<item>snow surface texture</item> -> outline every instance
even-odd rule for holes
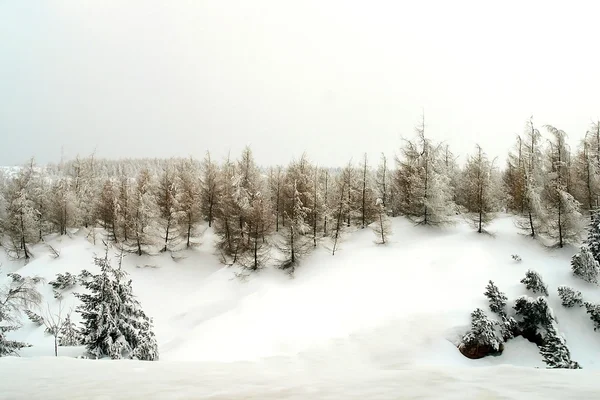
[[[488,228],[495,236],[476,234],[465,223],[445,228],[414,226],[403,218],[392,219],[394,233],[386,246],[375,244],[372,231],[365,229],[346,236],[334,258],[326,249],[319,249],[304,260],[292,280],[283,272],[269,268],[241,280],[235,277],[236,268],[223,267],[213,253],[211,230],[206,231],[199,248],[178,254],[176,260],[165,254],[156,257],[128,255],[123,263],[133,279],[133,289],[147,314],[153,319],[160,352],[160,362],[70,360],[84,351],[82,347],[59,347],[59,359],[36,356],[53,356],[53,338],[24,317],[22,329],[8,334],[9,338],[34,344],[20,351],[22,358],[0,358],[0,398],[185,398],[211,395],[215,398],[440,398],[553,398],[557,397],[596,398],[600,387],[600,336],[583,307],[563,308],[556,288],[563,284],[582,292],[584,301],[600,303],[600,288],[573,277],[569,261],[578,248],[550,249],[518,233],[511,218],[503,215]],[[477,306],[489,312],[488,302],[483,293],[490,278],[508,297],[509,308],[519,295],[532,295],[520,282],[529,268],[540,273],[550,292],[548,300],[574,359],[584,371],[547,371],[536,346],[520,337],[509,341],[502,356],[470,360],[461,355],[455,346],[470,326],[470,314]],[[2,282],[7,272],[41,276],[51,282],[57,273],[79,273],[83,268],[95,272],[91,254],[103,254],[102,247],[91,244],[81,235],[50,240],[62,254],[55,260],[41,248],[34,248],[35,259],[23,267],[2,257]],[[64,292],[63,306],[68,309],[78,304],[71,292],[82,289],[79,285]],[[47,283],[40,288],[51,308],[59,305]],[[512,254],[520,255],[522,262],[513,261]]]

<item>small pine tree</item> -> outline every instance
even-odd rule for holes
[[[508,299],[504,293],[500,291],[491,279],[486,287],[484,294],[488,299],[490,310],[495,313],[504,318],[506,315],[505,307]]]
[[[589,302],[585,302],[584,304],[586,308],[587,313],[590,314],[590,318],[594,324],[594,329],[595,331],[599,329],[600,329],[600,305],[594,304]]]
[[[388,217],[386,211],[385,206],[382,199],[378,198],[376,202],[377,212],[377,219],[373,226],[373,231],[377,238],[377,244],[386,244],[388,236],[391,234],[391,225]]]
[[[520,296],[515,302],[514,308],[519,329],[522,332],[523,336],[529,339],[539,336],[543,338],[549,327],[553,324],[554,320],[551,308],[548,306],[547,299],[541,296],[536,299],[526,296]]]
[[[542,279],[540,274],[532,270],[528,270],[525,277],[520,282],[526,285],[526,288],[534,293],[540,293],[546,296],[549,295],[547,287],[544,283]]]
[[[495,327],[494,321],[488,318],[483,310],[477,308],[471,315],[472,320],[471,325],[471,329],[463,338],[462,342],[469,347],[473,347],[490,346],[494,351],[498,351],[503,340],[499,337]]]
[[[577,291],[569,287],[565,286],[558,286],[558,293],[560,298],[563,306],[569,308],[576,306],[582,306],[583,304],[582,295],[580,291]]]
[[[571,267],[573,274],[587,282],[597,284],[600,271],[600,265],[588,247],[584,245],[581,247],[580,252],[573,256],[571,262]]]
[[[58,273],[55,280],[48,282],[54,289],[61,291],[67,290],[71,288],[77,284],[77,277],[68,272],[64,274]]]
[[[109,357],[113,359],[132,358],[151,361],[158,359],[158,350],[152,327],[152,322],[141,309],[140,303],[132,296],[131,280],[126,280],[127,274],[121,268],[113,269],[109,263],[108,254],[103,258],[94,257],[94,262],[100,269],[100,274],[94,276],[90,282],[84,282],[83,285],[90,293],[76,295],[82,303],[77,310],[81,313],[83,325],[82,332],[83,342],[89,354],[95,358]]]
[[[595,260],[600,263],[600,210],[596,210],[598,211],[593,212],[591,218],[591,223],[588,229],[588,234],[587,238],[584,243],[592,254]]]
[[[61,329],[59,339],[59,346],[78,346],[82,344],[82,339],[80,331],[76,327],[75,323],[71,322],[70,313],[66,317]]]
[[[540,352],[548,368],[579,369],[579,364],[571,360],[570,352],[563,337],[557,332],[554,326],[550,326],[544,343],[540,348]]]

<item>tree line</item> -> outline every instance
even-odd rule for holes
[[[539,130],[530,118],[509,154],[505,165],[499,165],[478,145],[461,166],[447,144],[433,142],[427,134],[424,117],[415,128],[415,138],[404,140],[393,161],[382,154],[375,166],[366,156],[341,168],[326,168],[312,163],[306,154],[284,166],[259,167],[249,147],[237,158],[217,162],[207,153],[204,159],[104,160],[91,156],[38,167],[33,160],[16,170],[4,172],[0,178],[0,223],[3,246],[12,258],[32,258],[31,245],[42,242],[48,234],[69,234],[69,229],[84,228],[95,241],[96,227],[102,227],[107,239],[126,251],[140,255],[175,251],[195,245],[201,235],[200,228],[207,225],[214,229],[219,256],[224,263],[241,265],[251,270],[260,268],[275,248],[281,268],[292,271],[304,255],[324,241],[334,255],[345,230],[372,227],[379,243],[386,243],[390,230],[389,217],[403,215],[418,224],[440,225],[452,222],[460,215],[472,222],[475,229],[482,234],[499,211],[514,212],[519,227],[530,236],[551,239],[558,247],[576,240],[581,231],[582,215],[597,207],[600,193],[600,123],[593,123],[575,150],[568,147],[565,131],[548,125]]]

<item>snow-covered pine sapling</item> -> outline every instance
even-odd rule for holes
[[[59,291],[67,290],[71,288],[77,284],[77,277],[67,271],[65,274],[58,273],[54,281],[47,282],[56,290],[61,290]]]
[[[74,324],[71,320],[71,313],[66,315],[59,337],[59,346],[78,346],[82,344],[82,339],[81,334]]]
[[[581,292],[573,289],[567,286],[558,286],[558,293],[561,300],[563,306],[569,308],[576,306],[583,306],[583,301]]]
[[[573,274],[587,282],[595,284],[598,284],[598,278],[600,271],[600,266],[589,248],[585,245],[581,247],[580,252],[573,256],[571,262],[571,267]]]
[[[525,277],[519,282],[525,284],[526,288],[534,293],[540,293],[546,296],[549,295],[547,287],[544,283],[542,279],[540,274],[532,270],[528,270]]]
[[[465,345],[471,347],[477,347],[488,346],[495,351],[500,351],[500,346],[503,341],[499,336],[496,329],[496,325],[493,320],[489,319],[483,310],[478,307],[471,315],[471,330],[463,337],[462,342]]]
[[[519,329],[524,337],[531,341],[537,342],[544,337],[549,327],[554,323],[554,319],[552,311],[547,302],[546,298],[541,296],[536,299],[526,296],[520,296],[515,302],[514,308]]]
[[[505,308],[507,300],[508,300],[506,296],[503,292],[499,291],[498,287],[490,280],[486,288],[484,295],[488,298],[490,310],[495,313],[502,317],[506,317],[506,312]]]
[[[513,338],[517,335],[518,331],[518,324],[516,320],[512,317],[502,316],[502,321],[497,321],[497,325],[499,326],[502,337],[505,342]]]
[[[554,326],[550,326],[547,333],[544,344],[540,348],[539,350],[548,368],[579,369],[581,368],[578,363],[571,360],[571,356],[565,340],[556,330]]]
[[[512,254],[514,255],[511,255],[511,258],[516,262],[521,262],[522,260],[520,256],[516,254]]]
[[[586,308],[588,314],[590,314],[590,318],[594,324],[594,330],[597,331],[600,327],[600,305],[594,304],[589,302],[585,302],[584,304]]]

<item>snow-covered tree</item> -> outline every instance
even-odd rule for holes
[[[376,192],[376,196],[381,200],[381,204],[386,212],[388,211],[389,205],[390,182],[390,173],[387,158],[383,152],[381,155],[380,163],[377,169],[375,183]]]
[[[220,173],[220,178],[223,183],[221,197],[215,209],[215,219],[214,224],[215,232],[218,238],[216,245],[222,256],[223,262],[227,262],[227,258],[231,257],[232,263],[236,263],[238,257],[243,251],[244,244],[243,239],[243,211],[238,202],[236,194],[239,180],[239,176],[233,163],[227,160]]]
[[[588,314],[590,314],[590,318],[594,324],[594,330],[597,331],[600,327],[600,305],[591,303],[592,302],[585,302],[584,305]]]
[[[108,240],[114,241],[118,241],[118,232],[117,228],[118,218],[118,210],[119,188],[115,181],[109,178],[105,180],[95,209],[97,213],[97,217],[106,231],[108,236]]]
[[[77,200],[78,222],[86,228],[95,225],[96,216],[97,214],[95,208],[99,192],[102,186],[98,184],[98,166],[93,154],[89,157],[83,159],[78,156],[71,165],[70,170],[72,189]]]
[[[471,330],[462,338],[462,343],[470,347],[475,347],[488,346],[495,351],[500,350],[500,346],[504,340],[499,335],[496,329],[494,321],[488,318],[484,311],[478,307],[471,315]]]
[[[548,291],[547,286],[543,281],[541,275],[535,271],[531,270],[526,271],[526,275],[520,282],[524,284],[528,290],[530,290],[534,293],[542,293],[545,297],[549,295]]]
[[[260,268],[264,265],[268,258],[270,246],[266,238],[271,233],[273,225],[273,217],[268,197],[262,196],[265,191],[260,190],[253,196],[246,215],[246,219],[247,229],[246,234],[249,242],[247,246],[247,250],[240,259],[240,264],[246,268],[254,271]]]
[[[536,237],[542,229],[546,220],[546,215],[542,197],[544,178],[544,172],[542,168],[541,133],[535,128],[532,117],[526,124],[524,138],[518,141],[518,163],[513,166],[516,170],[513,172],[517,175],[515,184],[519,185],[522,178],[522,188],[513,188],[510,192],[521,191],[523,197],[520,204],[523,211],[517,220],[517,224],[523,231],[528,233],[532,237]]]
[[[582,306],[583,302],[582,293],[571,288],[563,285],[559,286],[557,290],[563,306],[569,308],[576,306]]]
[[[21,312],[29,309],[38,306],[41,300],[41,296],[35,286],[40,282],[40,278],[36,277],[24,277],[15,273],[9,273],[10,282],[4,285],[0,285],[0,356],[13,355],[18,355],[18,350],[29,345],[19,341],[9,340],[5,334],[18,328],[18,323]]]
[[[94,358],[109,357],[113,359],[130,358],[142,360],[158,360],[158,350],[152,327],[152,321],[144,313],[139,302],[132,294],[131,280],[127,280],[127,273],[120,268],[114,269],[109,262],[108,249],[104,258],[94,257],[94,262],[100,269],[100,273],[93,276],[91,281],[82,283],[89,293],[79,293],[75,295],[81,300],[81,305],[77,309],[82,318],[82,327],[81,332],[84,344],[89,355]]]
[[[10,256],[14,258],[23,258],[28,260],[32,255],[29,249],[30,244],[35,243],[39,240],[38,221],[38,212],[36,209],[33,194],[35,167],[33,160],[31,162],[19,170],[16,176],[9,181],[5,196],[7,204],[6,217],[4,224],[4,231],[9,241],[5,246]]]
[[[153,229],[158,212],[154,197],[154,187],[150,173],[147,168],[143,168],[138,174],[130,201],[129,201],[131,208],[129,212],[130,217],[128,222],[131,239],[128,245],[129,250],[136,253],[140,256],[145,253],[150,252],[155,242],[153,235]]]
[[[587,246],[583,245],[580,249],[580,252],[573,256],[571,262],[571,267],[573,274],[587,282],[597,284],[600,272],[600,266]]]
[[[284,257],[280,266],[283,269],[293,273],[301,257],[307,253],[310,246],[305,233],[310,232],[310,227],[306,221],[309,210],[302,202],[300,193],[297,189],[298,186],[296,181],[288,183],[289,187],[285,189],[289,197],[285,201],[290,205],[289,209],[285,211],[288,222],[284,236],[283,242],[279,247],[282,252]]]
[[[547,302],[546,298],[541,296],[535,299],[527,296],[521,296],[515,301],[514,308],[519,329],[524,337],[530,339],[537,337],[544,338],[548,329],[555,321],[552,311]]]
[[[486,287],[484,294],[488,299],[490,310],[495,313],[502,317],[506,317],[506,312],[505,308],[508,299],[504,293],[500,291],[491,279]]]
[[[173,250],[178,237],[177,212],[179,208],[178,199],[178,195],[176,183],[176,172],[173,166],[169,163],[164,168],[159,178],[155,196],[158,212],[158,216],[160,220],[160,226],[161,238],[163,241],[162,253],[168,250]]]
[[[63,322],[59,337],[59,346],[77,346],[81,345],[82,341],[81,333],[77,328],[74,322],[72,322],[70,313],[68,313],[65,318],[64,322]]]
[[[544,361],[549,369],[550,368],[579,369],[579,364],[571,360],[571,356],[565,340],[556,330],[552,325],[548,327],[548,332],[543,345],[539,349]]]
[[[219,169],[216,163],[213,162],[209,152],[207,152],[201,166],[200,197],[201,198],[200,203],[202,214],[209,225],[210,228],[215,218],[215,213],[222,191],[222,186],[223,182],[220,178]]]
[[[67,233],[67,227],[76,227],[77,204],[77,200],[66,177],[59,177],[52,185],[50,190],[51,196],[51,202],[49,210],[49,220],[62,236]]]
[[[504,169],[502,178],[504,187],[507,195],[507,208],[520,215],[525,214],[525,161],[523,140],[520,135],[518,135],[513,150],[510,151],[507,158],[506,168]]]
[[[492,221],[495,215],[496,207],[496,199],[497,195],[494,190],[495,186],[492,180],[492,173],[493,163],[488,160],[487,156],[479,145],[477,145],[475,154],[469,157],[464,171],[461,188],[461,199],[463,199],[463,205],[472,216],[472,220],[476,229],[480,233],[484,232],[484,227]]]
[[[588,235],[584,242],[596,261],[600,262],[600,211],[596,211],[592,213],[591,222],[588,228]]]
[[[453,196],[449,178],[444,172],[443,166],[439,154],[439,145],[434,145],[425,135],[424,117],[416,129],[417,137],[416,141],[407,140],[402,150],[402,157],[397,159],[396,183],[401,197],[397,199],[399,211],[419,224],[437,225],[449,222],[451,216],[455,214],[455,206],[452,200]]]
[[[384,204],[382,199],[377,199],[376,203],[378,210],[377,219],[373,226],[373,231],[377,238],[377,242],[381,244],[386,244],[388,236],[392,233],[391,226]]]
[[[591,211],[598,207],[598,202],[600,194],[600,178],[597,159],[592,145],[594,135],[589,135],[589,132],[582,141],[575,157],[573,165],[574,188],[573,192],[578,201],[580,202],[585,210]]]
[[[271,167],[269,172],[268,183],[270,195],[270,199],[275,215],[275,231],[279,232],[280,225],[280,221],[282,218],[283,210],[283,206],[282,202],[283,198],[282,194],[283,192],[284,179],[284,175],[281,165],[276,167]]]
[[[192,159],[185,159],[178,164],[176,180],[176,186],[177,202],[178,208],[177,215],[178,223],[181,228],[180,230],[185,239],[186,245],[189,248],[191,244],[191,238],[194,233],[195,228],[202,218],[201,209],[201,187],[199,178],[200,172],[196,162]]]
[[[334,207],[332,215],[334,225],[331,234],[333,238],[332,255],[335,255],[342,234],[344,230],[344,216],[349,214],[350,205],[349,202],[350,195],[349,195],[352,172],[353,167],[351,163],[349,163],[336,178],[335,189],[335,193],[333,197],[335,201]]]
[[[368,163],[367,155],[365,152],[361,168],[360,187],[360,227],[364,228],[376,219],[379,211],[376,202],[376,198],[373,192],[371,185],[370,169]]]
[[[546,125],[547,130],[554,136],[554,141],[551,141],[548,156],[549,167],[548,170],[548,178],[544,190],[544,197],[548,215],[548,219],[545,233],[551,238],[557,240],[557,246],[562,247],[567,243],[571,243],[579,239],[581,228],[581,215],[579,211],[580,205],[578,201],[568,192],[568,149],[566,143],[566,136],[565,132],[552,126]]]

